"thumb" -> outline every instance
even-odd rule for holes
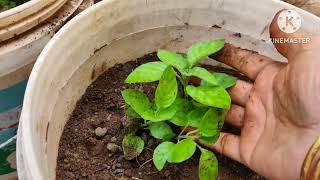
[[[288,59],[289,62],[296,58],[294,57],[301,53],[315,49],[319,47],[320,45],[319,37],[311,34],[298,27],[294,27],[293,21],[298,19],[293,19],[298,17],[293,15],[291,10],[280,10],[275,16],[270,26],[270,34],[272,41],[278,52]],[[285,30],[286,27],[299,29],[292,33]],[[281,27],[281,22],[284,27]],[[303,24],[303,19],[302,22]]]

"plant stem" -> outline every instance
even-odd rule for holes
[[[186,89],[189,81],[189,77],[182,75],[183,84],[184,88],[184,95],[187,100],[188,100],[188,97]]]
[[[205,149],[201,147],[197,142],[196,145],[200,150],[202,152],[204,151],[202,150],[206,150]]]
[[[135,157],[136,162],[140,165],[138,166],[141,166],[140,161],[139,163],[138,157]]]
[[[183,79],[180,75],[177,74],[177,77],[182,85],[185,86],[185,84],[183,83],[185,83]]]
[[[191,131],[186,134],[187,135],[192,135],[197,133],[198,131],[198,129]]]
[[[184,126],[184,127],[178,136],[178,140],[179,138],[184,132],[187,128],[187,126]]]
[[[141,164],[139,168],[143,167],[145,165],[153,160],[153,158],[150,159],[146,161],[142,164]]]
[[[178,140],[183,138],[187,138],[191,136],[183,135],[182,136],[178,136]]]
[[[195,139],[199,137],[197,136],[193,136],[185,135],[181,135],[183,136],[179,136],[178,139],[178,140],[184,138],[191,138]]]

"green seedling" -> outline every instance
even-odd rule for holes
[[[136,135],[138,129],[147,129],[153,137],[163,141],[154,149],[153,161],[156,168],[160,171],[163,169],[166,163],[180,163],[185,161],[192,157],[198,147],[201,151],[201,155],[199,165],[199,178],[202,180],[216,179],[218,174],[218,163],[214,153],[203,148],[195,142],[198,140],[203,143],[214,143],[218,138],[224,122],[225,111],[231,107],[231,99],[226,89],[235,85],[237,79],[226,74],[220,73],[211,73],[205,69],[197,66],[201,61],[205,59],[210,55],[216,53],[224,47],[225,41],[221,39],[196,43],[190,48],[186,54],[177,53],[165,50],[158,50],[157,55],[161,61],[146,63],[136,68],[126,79],[124,83],[145,83],[158,81],[159,82],[155,92],[155,97],[152,102],[142,91],[131,89],[122,90],[122,95],[127,105],[126,113],[128,118],[143,122],[139,128],[130,128],[134,130],[128,132],[123,141],[123,148],[125,157],[130,160],[138,156],[142,151],[144,147],[144,142],[142,138]],[[190,77],[196,77],[201,79],[200,86],[189,85]],[[187,127],[193,127],[193,131],[186,133]],[[182,131],[175,133],[177,129]]]

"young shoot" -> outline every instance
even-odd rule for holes
[[[141,91],[132,89],[127,89],[122,91],[122,95],[128,107],[126,111],[127,116],[132,119],[143,119],[144,124],[141,126],[147,129],[153,137],[163,141],[155,149],[153,155],[153,161],[156,168],[160,171],[163,169],[166,163],[180,163],[185,161],[193,156],[197,148],[200,149],[201,155],[199,163],[199,176],[200,180],[216,179],[218,174],[218,163],[214,153],[203,148],[196,143],[196,139],[201,142],[210,144],[215,142],[218,138],[224,122],[225,112],[231,107],[231,99],[226,89],[234,86],[236,82],[236,78],[230,76],[222,73],[212,73],[202,67],[196,66],[203,60],[222,49],[226,41],[222,39],[200,42],[195,44],[188,50],[186,54],[178,53],[165,50],[158,50],[157,55],[160,61],[146,63],[136,68],[126,79],[124,83],[141,83],[158,82],[154,100],[150,101],[148,97]],[[123,148],[125,157],[130,160],[138,156],[142,151],[144,147],[144,142],[141,137],[136,135],[138,128],[134,128],[123,138]],[[196,77],[201,79],[201,83],[198,87],[189,84],[190,77]],[[176,129],[181,130],[180,133],[174,133]]]

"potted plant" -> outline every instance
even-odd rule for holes
[[[34,68],[27,87],[18,138],[18,161],[19,176],[31,179],[64,179],[85,178],[108,179],[126,178],[137,179],[199,179],[198,172],[203,179],[215,177],[217,173],[215,155],[194,142],[214,142],[219,133],[225,112],[230,107],[230,98],[226,90],[234,84],[235,78],[224,74],[208,73],[208,68],[202,68],[204,63],[222,66],[213,60],[201,61],[205,57],[221,49],[225,41],[229,43],[261,53],[275,59],[281,59],[268,42],[268,33],[265,29],[269,23],[268,19],[272,18],[277,11],[289,7],[285,3],[267,0],[257,2],[226,0],[222,1],[166,0],[137,0],[129,1],[107,0],[99,3],[69,22],[52,40],[41,54]],[[218,157],[221,177],[237,178],[241,176],[245,178],[260,178],[258,176],[233,161]],[[306,21],[305,28],[312,32],[316,31],[314,16],[299,10]],[[195,114],[191,121],[187,118],[172,117],[179,111],[186,111],[182,115]],[[142,67],[149,66],[156,63],[155,71],[144,72]],[[202,83],[187,81],[191,76],[204,80]],[[207,102],[203,97],[204,92],[216,101]],[[187,125],[195,127],[196,131],[188,129],[183,130]],[[142,78],[154,78],[138,82],[140,73]],[[256,12],[255,16],[248,16],[248,12]],[[190,105],[191,109],[183,108],[186,104]],[[196,118],[204,124],[197,124]],[[200,150],[193,154],[198,146]],[[159,172],[156,168],[165,168]],[[146,81],[150,83],[133,83]],[[212,120],[215,123],[204,123]],[[173,159],[171,153],[176,154]],[[211,170],[205,172],[206,167]],[[201,47],[210,52],[203,51]]]
[[[128,106],[126,113],[128,118],[139,119],[144,120],[138,124],[134,124],[134,128],[125,136],[122,142],[122,146],[125,158],[131,160],[137,157],[143,151],[144,145],[143,139],[135,134],[140,128],[146,128],[153,137],[162,141],[155,149],[153,153],[153,161],[156,168],[161,171],[166,163],[180,163],[185,161],[192,157],[198,147],[201,152],[199,164],[199,179],[216,179],[218,174],[218,164],[216,156],[211,152],[198,145],[195,141],[198,139],[200,142],[212,144],[217,140],[220,131],[223,125],[225,112],[231,105],[231,99],[226,89],[235,85],[236,79],[225,74],[219,73],[211,74],[208,70],[195,66],[204,59],[223,48],[224,44],[224,40],[212,40],[194,44],[188,51],[186,55],[164,50],[158,50],[157,55],[161,61],[151,62],[142,65],[135,69],[126,79],[125,83],[147,83],[156,81],[160,81],[155,92],[155,98],[152,104],[144,93],[138,90],[128,89],[122,91],[122,95]],[[192,76],[202,79],[201,85],[197,87],[189,85],[189,81]],[[172,129],[172,123],[182,129],[177,136]],[[196,129],[185,134],[185,130],[189,127],[188,126]],[[171,142],[175,137],[177,142]]]

